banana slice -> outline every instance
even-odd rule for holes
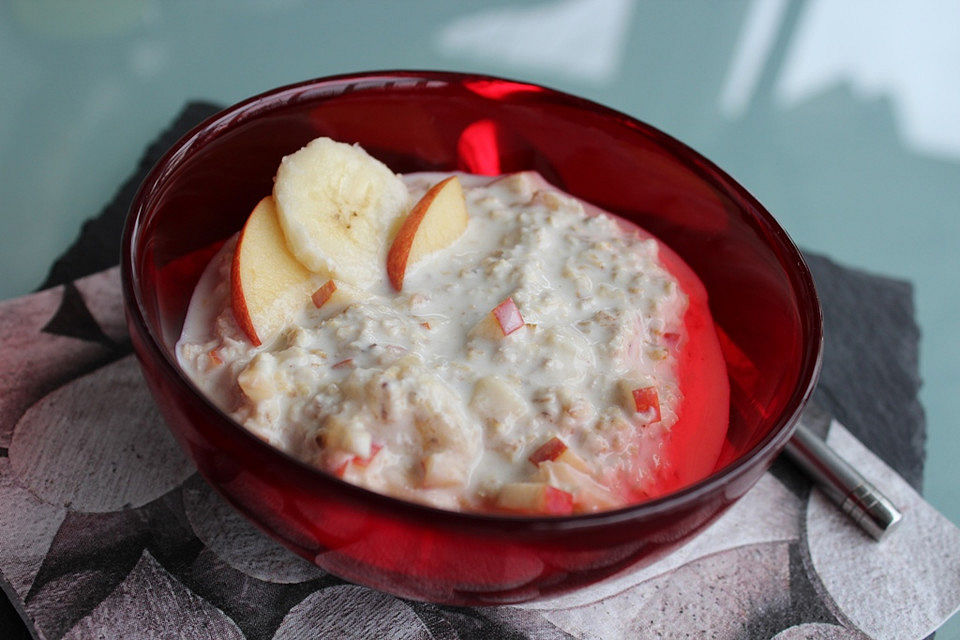
[[[326,138],[317,138],[298,151],[282,159],[276,177],[274,193],[280,223],[290,250],[303,265],[312,271],[324,271],[347,283],[367,287],[384,276],[386,247],[391,227],[406,208],[408,195],[405,184],[387,167],[360,148]]]

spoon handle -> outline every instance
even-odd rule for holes
[[[807,474],[835,504],[859,526],[877,541],[881,540],[884,535],[894,529],[903,517],[892,502],[821,439],[803,424],[799,424],[785,451],[793,462]]]

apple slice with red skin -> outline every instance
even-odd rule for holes
[[[534,514],[557,515],[568,515],[572,513],[574,501],[572,494],[545,483],[530,482],[509,483],[502,487],[497,498],[497,506],[505,510]]]
[[[401,290],[408,267],[428,254],[448,246],[460,237],[467,227],[468,217],[462,186],[457,176],[451,176],[430,188],[411,210],[401,225],[390,247],[387,258],[387,272],[391,283],[397,291]]]
[[[296,310],[302,308],[316,287],[319,276],[306,269],[289,251],[277,217],[276,208],[272,197],[266,197],[256,205],[240,233],[235,250],[231,270],[231,299],[233,312],[239,326],[254,345],[258,346],[271,338],[292,319]]]

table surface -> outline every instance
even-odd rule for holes
[[[143,149],[190,98],[229,103],[281,84],[334,73],[387,68],[457,69],[502,75],[537,82],[599,101],[656,125],[715,160],[764,202],[798,244],[847,264],[912,281],[922,333],[921,370],[929,440],[924,492],[928,500],[954,522],[960,522],[960,492],[956,491],[954,460],[960,456],[960,431],[953,428],[960,404],[960,291],[954,274],[960,272],[960,140],[959,5],[933,2],[854,2],[759,0],[720,3],[574,0],[383,3],[370,2],[312,4],[295,0],[253,0],[208,2],[15,0],[0,6],[0,254],[0,299],[27,293],[43,281],[50,262],[74,240],[81,222],[96,214],[135,165]],[[954,617],[937,638],[960,639],[960,617]]]

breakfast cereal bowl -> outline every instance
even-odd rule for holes
[[[535,85],[484,76],[437,72],[395,71],[323,78],[273,90],[224,110],[188,133],[159,161],[141,186],[126,222],[122,254],[123,292],[132,341],[148,384],[173,434],[207,481],[241,513],[293,551],[340,577],[405,597],[457,605],[478,605],[520,602],[585,586],[630,566],[652,562],[685,542],[715,519],[753,485],[784,446],[817,378],[821,347],[821,315],[812,280],[800,254],[773,218],[737,183],[699,154],[646,124],[597,104]],[[617,509],[562,516],[453,511],[373,492],[308,464],[255,436],[212,402],[179,366],[175,351],[193,292],[208,262],[242,226],[256,203],[271,191],[279,160],[320,136],[360,145],[395,172],[456,171],[493,176],[532,169],[558,188],[636,224],[658,237],[689,265],[705,286],[729,383],[729,423],[710,471],[661,496]],[[694,433],[688,450],[697,451]]]

